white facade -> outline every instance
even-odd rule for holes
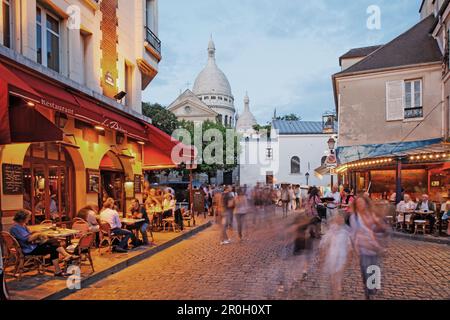
[[[315,175],[314,170],[321,166],[323,157],[328,155],[328,146],[327,142],[330,137],[328,134],[278,134],[272,125],[272,136],[270,142],[262,140],[257,141],[257,136],[253,136],[249,143],[253,143],[258,146],[258,151],[252,150],[246,154],[258,154],[258,164],[254,161],[248,161],[248,156],[242,155],[240,167],[240,185],[254,186],[257,182],[266,183],[269,177],[273,175],[274,184],[286,183],[291,184],[307,185],[306,173],[309,173],[309,186],[326,186],[330,184],[329,177],[320,178]],[[291,168],[293,160],[300,168]],[[245,146],[245,140],[241,143]]]
[[[142,92],[158,73],[158,65],[161,58],[160,42],[158,38],[158,0],[103,0],[102,2],[94,0],[2,0],[2,3],[7,3],[10,10],[3,10],[4,5],[0,7],[0,44],[9,48],[16,54],[43,65],[43,72],[47,72],[62,81],[66,79],[77,84],[80,90],[113,99],[115,94],[122,91],[127,93],[126,97],[119,102],[128,110],[142,114]],[[110,33],[117,35],[117,46],[113,49],[117,55],[115,66],[111,66],[111,70],[106,70],[107,64],[102,62],[107,49],[102,47],[102,22],[107,30],[108,18],[115,27]],[[54,50],[51,54],[57,60],[50,64],[45,51],[49,33],[54,40]],[[111,91],[102,87],[102,79],[107,71],[111,71],[113,81]],[[54,28],[50,31],[47,25],[48,20],[54,22]],[[10,22],[6,27],[3,22],[7,15]],[[109,5],[117,9],[113,10],[104,9]],[[38,49],[42,46],[42,54]],[[116,18],[118,23],[114,24]]]
[[[255,133],[254,126],[258,124],[257,123],[256,119],[250,110],[250,100],[248,94],[247,92],[246,95],[244,99],[244,109],[243,113],[239,116],[236,124],[236,128],[237,132],[244,135],[244,136],[248,136],[253,134]]]

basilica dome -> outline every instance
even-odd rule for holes
[[[208,46],[208,61],[207,65],[201,72],[198,76],[195,82],[193,89],[194,94],[198,96],[211,95],[222,95],[231,98],[233,97],[231,87],[229,82],[226,76],[219,68],[216,63],[215,56],[215,45],[212,39],[211,39]]]
[[[251,112],[249,107],[250,101],[248,95],[247,93],[244,100],[244,109],[243,113],[239,116],[236,126],[236,130],[240,132],[245,132],[254,131],[253,127],[258,124],[257,123],[256,119],[254,116]]]

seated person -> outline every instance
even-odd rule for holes
[[[134,243],[136,241],[135,237],[132,232],[128,230],[122,229],[122,224],[119,215],[117,211],[113,209],[115,206],[115,202],[113,198],[109,198],[105,201],[100,217],[101,221],[108,223],[110,225],[112,234],[118,236],[122,236],[122,239],[118,246],[114,246],[113,249],[114,252],[123,253],[127,252],[128,248],[128,243],[131,238]]]
[[[63,256],[65,261],[69,261],[77,257],[71,255],[62,247],[57,239],[47,237],[38,233],[33,233],[28,229],[27,224],[31,216],[30,211],[20,210],[15,215],[13,219],[15,223],[10,230],[11,235],[18,241],[24,255],[44,256],[49,255],[55,270],[55,277],[67,277],[68,275],[62,271],[59,265],[59,255]]]
[[[433,229],[436,219],[434,215],[436,212],[436,205],[432,202],[429,200],[429,196],[427,194],[423,194],[425,195],[422,195],[421,200],[418,204],[416,208],[417,211],[428,212],[432,212],[433,214],[428,215],[424,218],[429,221],[430,225],[430,230],[434,230]],[[420,217],[416,217],[416,220],[422,218]]]
[[[175,203],[176,203],[173,197],[170,193],[168,193],[164,195],[163,206],[163,212],[164,212],[163,216],[164,218],[173,217],[174,215],[175,207]]]
[[[133,217],[133,219],[143,219],[146,221],[139,223],[135,224],[134,228],[139,230],[142,236],[144,245],[148,245],[149,243],[147,233],[147,229],[150,223],[150,219],[149,218],[146,210],[144,206],[141,206],[139,200],[137,199],[133,199],[131,204],[130,211]]]
[[[400,212],[411,212],[415,210],[417,206],[416,203],[413,202],[411,196],[405,193],[404,200],[400,202],[397,206],[397,211]]]
[[[413,218],[413,213],[416,207],[416,203],[413,202],[411,196],[405,193],[404,200],[402,201],[398,204],[396,209],[399,214],[397,216],[397,223],[410,223],[412,218]]]
[[[50,214],[51,218],[53,221],[57,221],[60,217],[59,216],[58,207],[56,201],[56,195],[52,195],[50,199]]]
[[[96,215],[96,214],[89,205],[88,207],[83,208],[78,212],[77,217],[83,220],[89,224],[89,232],[96,233],[100,231],[100,227],[97,220]]]

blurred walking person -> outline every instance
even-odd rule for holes
[[[283,185],[281,191],[281,198],[283,214],[283,218],[287,218],[288,217],[288,213],[290,201],[290,195],[289,190],[287,185]]]
[[[233,213],[235,206],[235,199],[234,195],[230,186],[226,186],[225,189],[223,196],[223,201],[224,207],[222,211],[223,212],[222,219],[222,226],[221,245],[226,245],[231,243],[231,241],[229,237],[228,238],[227,230],[232,223],[232,219]]]
[[[373,269],[377,268],[381,269],[380,258],[380,254],[384,249],[381,242],[382,238],[386,231],[386,227],[383,221],[375,214],[372,202],[368,197],[358,197],[352,204],[353,213],[350,217],[351,234],[354,247],[360,259],[360,266],[363,283],[365,290],[365,296],[368,301],[375,296],[377,292],[377,286],[372,283],[368,283],[373,273]]]
[[[322,205],[324,205],[323,204],[320,197],[320,192],[318,188],[316,187],[311,187],[309,191],[308,196],[306,208],[306,212],[309,217],[316,217],[320,214],[318,212],[318,207]]]
[[[247,198],[243,189],[239,188],[238,187],[236,202],[234,212],[237,224],[237,229],[238,233],[239,241],[243,241],[243,229],[245,224],[245,220],[247,215],[249,211],[249,204]]]
[[[320,226],[320,220],[318,217],[310,218],[303,215],[298,216],[292,226],[288,232],[289,238],[291,241],[287,242],[293,242],[293,256],[301,256],[300,266],[303,280],[307,278],[309,267],[311,265],[314,255],[314,240],[319,238],[320,236],[317,232],[318,228],[317,227],[318,223]]]
[[[295,211],[297,208],[295,192],[293,186],[291,185],[288,190],[289,194],[289,199],[290,203],[289,207],[290,211]]]
[[[345,268],[348,258],[349,253],[351,248],[350,229],[345,223],[345,218],[341,215],[338,214],[333,216],[329,221],[329,229],[323,237],[320,243],[320,248],[323,265],[323,270],[330,278],[333,299],[336,300],[340,299],[342,290],[342,282]]]

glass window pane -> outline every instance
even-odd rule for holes
[[[293,157],[291,160],[291,173],[294,174],[299,174],[300,172],[300,159],[297,157]]]
[[[49,170],[49,183],[50,205],[50,209],[49,213],[52,220],[56,221],[59,217],[59,203],[58,205],[59,200],[58,179],[58,168],[56,167],[50,167]]]
[[[59,21],[55,19],[48,15],[47,16],[47,29],[48,29],[58,34],[59,34]]]
[[[421,107],[421,83],[420,81],[416,81],[414,84],[414,93],[415,103],[415,107]]]
[[[42,64],[42,30],[40,25],[37,25],[36,32],[36,37],[37,45],[36,43],[37,53],[37,62],[40,64]]]
[[[39,8],[35,9],[37,10],[36,13],[36,18],[37,22],[41,23],[42,21],[41,9]]]
[[[56,71],[59,72],[59,37],[55,36],[55,35],[48,31],[47,34],[47,67]]]
[[[412,86],[411,82],[406,82],[405,85],[405,107],[407,108],[411,108],[412,106]]]
[[[3,15],[3,45],[9,48],[11,48],[11,17],[10,6],[8,1],[4,1],[2,5]]]
[[[46,197],[45,191],[46,185],[45,175],[45,171],[43,167],[36,167],[33,169],[34,181],[34,211],[36,219],[36,223],[39,223],[47,218]]]
[[[406,102],[405,100],[405,107],[407,108],[411,108],[412,104],[412,97],[410,92],[407,92],[405,98]]]

